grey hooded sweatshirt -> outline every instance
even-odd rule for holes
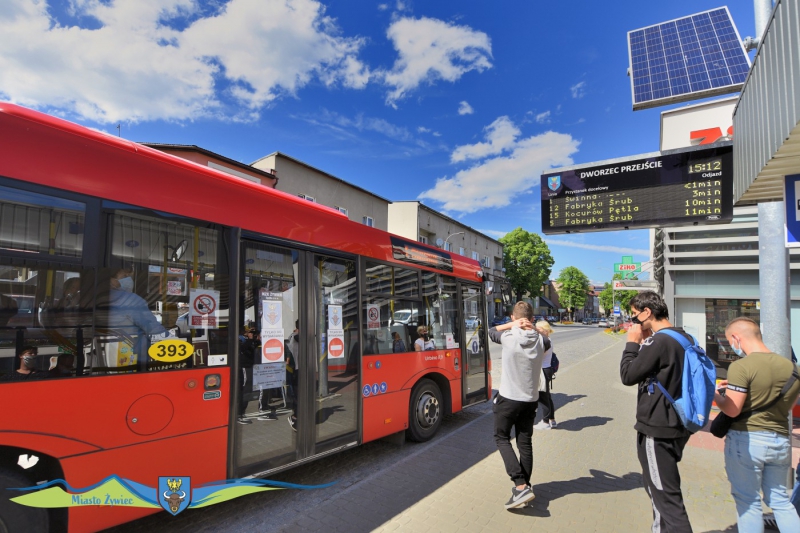
[[[498,332],[495,327],[489,330],[490,339],[494,342],[502,345],[502,372],[499,393],[504,398],[517,401],[526,402],[538,401],[539,393],[539,381],[542,370],[543,355],[550,343],[547,337],[540,335],[535,329],[527,330],[515,327],[509,330]]]

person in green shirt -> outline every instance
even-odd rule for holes
[[[725,465],[738,515],[738,529],[741,533],[764,532],[764,523],[762,518],[761,491],[765,502],[773,510],[780,532],[800,532],[800,520],[787,495],[787,474],[791,464],[791,449],[788,426],[788,415],[800,391],[800,381],[796,381],[782,397],[768,409],[752,413],[733,423],[725,439]],[[732,363],[728,370],[728,379],[720,382],[719,388],[727,387],[724,397],[718,390],[714,399],[722,412],[732,417],[765,407],[780,397],[784,386],[796,370],[795,364],[787,358],[771,352],[763,343],[759,324],[749,318],[741,317],[733,320],[726,327],[725,335],[733,350],[743,358]]]

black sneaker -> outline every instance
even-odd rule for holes
[[[528,501],[532,500],[535,496],[530,487],[526,486],[521,490],[514,487],[512,489],[512,496],[505,505],[506,509],[518,508],[524,506]]]
[[[261,416],[257,417],[257,420],[262,421],[275,421],[279,419],[273,414],[268,414]]]
[[[237,423],[245,425],[250,424],[252,424],[252,421],[250,419],[243,417],[239,417],[237,421]]]

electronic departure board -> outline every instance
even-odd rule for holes
[[[732,145],[706,149],[691,149],[686,151],[622,161],[609,162],[541,175],[542,225],[544,235],[591,231],[721,223],[731,221],[733,212],[733,168]]]

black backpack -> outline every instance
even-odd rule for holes
[[[550,368],[553,374],[557,373],[560,363],[555,352],[553,352],[552,355]]]

